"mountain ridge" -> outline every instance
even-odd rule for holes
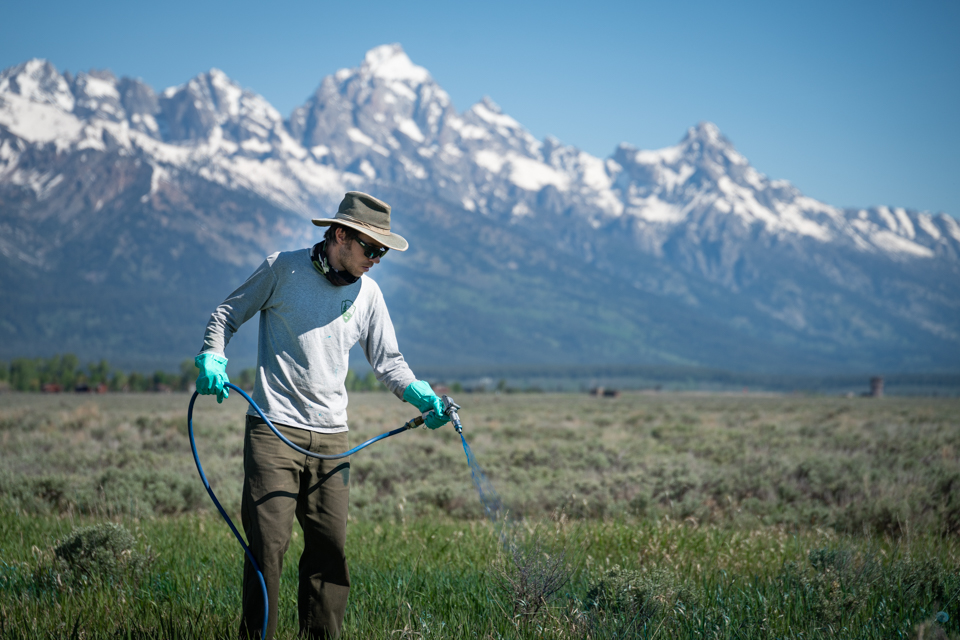
[[[399,294],[397,326],[415,357],[438,360],[444,351],[430,347],[432,331],[415,316],[422,305],[450,311],[449,297],[403,285],[413,266],[457,293],[472,311],[471,332],[446,346],[469,344],[477,363],[485,353],[525,353],[526,359],[590,361],[591,345],[574,334],[596,335],[601,357],[710,365],[725,361],[755,369],[764,350],[812,367],[855,366],[949,367],[960,350],[957,276],[960,271],[960,226],[951,216],[887,207],[840,209],[807,197],[785,180],[771,180],[748,162],[711,122],[698,123],[674,146],[648,152],[624,143],[602,159],[551,138],[540,141],[486,97],[459,114],[426,69],[412,63],[399,45],[383,45],[368,52],[360,66],[325,77],[313,94],[285,120],[266,100],[214,69],[158,93],[141,82],[102,71],[62,75],[46,61],[32,60],[0,72],[0,249],[4,273],[38,281],[38,273],[56,274],[97,296],[163,280],[167,307],[179,298],[172,281],[199,295],[189,323],[202,322],[202,304],[214,305],[228,292],[190,269],[223,271],[225,281],[236,283],[269,252],[305,244],[316,235],[306,219],[333,211],[346,189],[394,194],[397,229],[414,234],[414,250],[384,261],[375,277],[386,290]],[[710,335],[685,336],[667,328],[690,322],[726,345],[753,340],[762,348],[726,358],[703,344]],[[9,342],[27,331],[43,303],[24,296],[23,308],[0,321]],[[464,261],[486,266],[469,279],[457,278],[458,266],[416,246],[454,247]],[[580,304],[595,307],[582,322],[558,319],[578,281],[588,291]],[[522,311],[524,276],[539,281],[547,314]],[[492,317],[516,314],[523,331],[501,329]],[[176,321],[182,336],[163,349],[184,349],[190,330],[185,319]],[[497,314],[497,285],[512,290]],[[544,338],[535,350],[522,344],[537,334]],[[165,237],[163,250],[151,246],[151,234]],[[672,337],[657,346],[652,327]],[[646,309],[660,305],[665,315],[656,321]],[[63,326],[46,331],[52,336],[71,332]],[[88,267],[89,255],[101,256],[102,264]],[[492,351],[483,343],[498,341],[507,346]],[[620,308],[608,307],[612,291]],[[626,340],[620,354],[616,336]]]

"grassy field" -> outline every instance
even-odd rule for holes
[[[352,638],[541,637],[574,638],[915,638],[960,637],[960,400],[940,398],[848,398],[637,393],[610,398],[555,394],[465,395],[459,397],[468,441],[510,511],[509,522],[484,522],[460,443],[452,429],[404,433],[352,457],[349,553],[353,583],[345,636]],[[0,394],[0,637],[232,637],[238,619],[240,548],[214,513],[193,466],[185,424],[187,395],[107,395],[103,396]],[[239,502],[243,402],[201,399],[195,421],[203,465],[223,504],[234,514]],[[351,441],[357,442],[411,418],[410,407],[385,394],[351,394]],[[296,536],[282,584],[280,637],[296,636]],[[102,536],[96,562],[78,560],[67,553],[80,528],[93,526]]]

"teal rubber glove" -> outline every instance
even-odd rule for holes
[[[213,352],[204,352],[195,357],[195,366],[201,371],[196,383],[196,391],[201,394],[206,395],[216,394],[218,403],[229,397],[229,390],[224,385],[230,381],[225,370],[228,359]]]
[[[424,419],[426,426],[431,429],[436,429],[451,421],[443,412],[443,405],[441,400],[426,381],[416,380],[408,385],[403,394],[403,399],[418,408],[422,414],[430,411],[434,411]]]

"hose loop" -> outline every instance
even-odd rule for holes
[[[269,615],[269,602],[264,577],[257,562],[245,541],[215,495],[201,465],[196,446],[193,425],[193,409],[199,393],[195,391],[188,406],[188,431],[193,455],[200,477],[209,496],[241,545],[247,557],[256,571],[261,588],[264,606],[264,613],[261,638],[266,638]],[[332,460],[344,458],[376,442],[415,427],[423,423],[423,418],[419,417],[406,423],[401,427],[374,437],[343,453],[330,455],[324,455],[308,451],[294,444],[283,435],[264,414],[260,408],[245,391],[228,381],[224,386],[236,391],[244,398],[279,439],[298,452],[313,458]]]

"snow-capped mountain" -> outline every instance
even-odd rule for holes
[[[487,97],[459,114],[442,88],[396,44],[370,50],[360,66],[325,77],[315,93],[286,120],[265,100],[215,69],[157,94],[143,82],[102,72],[61,74],[48,62],[35,59],[0,72],[0,240],[5,291],[17,301],[0,321],[8,357],[34,351],[45,334],[44,352],[137,345],[139,327],[103,318],[101,296],[109,298],[110,318],[136,318],[144,304],[166,328],[130,360],[192,351],[206,309],[268,252],[304,244],[317,236],[307,218],[334,210],[344,191],[359,187],[394,201],[398,229],[412,236],[414,250],[377,267],[411,354],[437,362],[455,345],[470,362],[680,362],[770,369],[788,360],[800,366],[951,368],[960,360],[960,225],[951,216],[883,207],[846,210],[827,205],[755,170],[711,122],[692,126],[677,146],[648,152],[623,143],[604,160],[550,138],[540,141]],[[37,322],[66,297],[88,329],[60,321]],[[189,299],[196,303],[174,323],[163,317]],[[442,331],[418,317],[421,308],[432,308]],[[436,296],[409,284],[430,276]],[[108,324],[111,340],[96,332]]]

